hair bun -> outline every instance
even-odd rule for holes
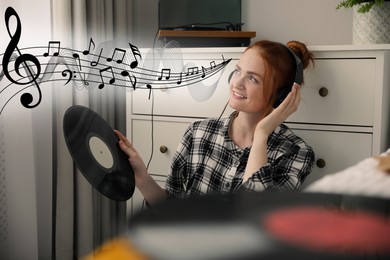
[[[287,41],[287,46],[300,58],[302,62],[303,68],[307,68],[309,66],[310,62],[314,65],[314,57],[312,53],[308,50],[306,45],[304,43],[297,41],[289,41],[288,43]]]

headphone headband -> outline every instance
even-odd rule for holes
[[[276,96],[275,101],[273,105],[274,108],[278,107],[288,95],[292,88],[293,83],[296,83],[300,85],[303,83],[303,65],[301,59],[294,53],[292,49],[287,46],[288,45],[281,44],[283,47],[287,49],[295,64],[295,73],[294,82],[286,86],[284,86],[278,90]]]
[[[295,74],[294,82],[300,85],[302,84],[303,80],[303,65],[301,60],[294,52],[291,48],[286,45],[283,45],[288,51],[292,57],[295,62],[296,67]]]

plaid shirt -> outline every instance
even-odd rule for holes
[[[195,122],[187,129],[175,154],[171,165],[171,169],[166,182],[166,189],[171,196],[179,197],[214,194],[221,194],[235,192],[241,190],[248,191],[279,190],[293,190],[298,189],[313,167],[314,159],[314,151],[303,140],[295,135],[286,125],[282,124],[269,136],[267,152],[268,156],[268,163],[259,169],[243,184],[243,177],[251,147],[242,149],[236,146],[229,136],[228,132],[229,126],[236,112],[228,117],[220,120],[214,119],[207,119]]]

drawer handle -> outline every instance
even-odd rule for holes
[[[168,147],[167,147],[163,145],[159,147],[161,148],[159,149],[161,153],[166,153],[168,151]]]
[[[322,97],[326,97],[327,96],[329,91],[328,90],[326,87],[321,87],[319,90],[319,95]]]
[[[326,161],[323,159],[319,159],[316,161],[316,165],[320,168],[324,168],[326,165]]]

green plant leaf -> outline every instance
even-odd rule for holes
[[[342,0],[336,7],[336,9],[347,8],[351,8],[357,5],[361,4],[359,8],[358,7],[358,12],[363,13],[369,12],[371,8],[375,5],[381,6],[385,1],[390,1],[388,0]]]

